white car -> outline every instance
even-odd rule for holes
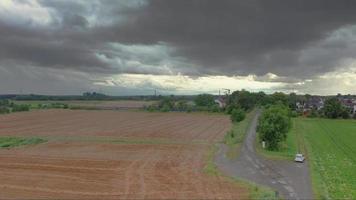
[[[294,158],[295,162],[304,162],[305,158],[302,154],[296,154],[295,159]]]

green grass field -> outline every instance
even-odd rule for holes
[[[317,197],[321,198],[340,199],[356,199],[356,120],[339,120],[317,119],[306,119],[300,118],[294,120],[295,124],[293,129],[297,131],[299,135],[302,135],[305,140],[304,144],[300,142],[300,146],[306,146],[308,152],[307,156],[310,161],[312,172],[313,189]]]
[[[46,142],[46,140],[39,138],[28,138],[10,137],[0,137],[0,148],[10,148],[15,147],[28,145],[32,145],[41,143]]]

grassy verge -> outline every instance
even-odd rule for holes
[[[212,176],[220,176],[234,184],[236,184],[240,187],[244,187],[248,189],[249,193],[249,198],[247,199],[270,200],[275,200],[279,199],[277,198],[275,193],[272,189],[262,186],[234,177],[229,177],[222,174],[218,169],[214,162],[214,157],[217,151],[218,151],[218,147],[215,143],[211,148],[207,156],[207,159],[206,164],[203,170],[206,173]]]
[[[250,124],[254,117],[256,113],[256,110],[254,110],[248,113],[243,121],[237,123],[233,123],[232,129],[226,134],[224,138],[224,142],[229,148],[226,156],[230,159],[236,158],[237,157],[239,152],[240,146],[243,142]]]
[[[41,143],[46,142],[46,140],[39,138],[28,138],[10,137],[0,137],[0,148],[9,148],[16,147],[20,146],[33,145]]]
[[[295,154],[299,152],[304,154],[306,153],[304,141],[299,133],[300,129],[295,119],[292,119],[292,126],[291,130],[287,133],[287,137],[286,141],[282,143],[280,149],[277,151],[272,151],[265,149],[262,148],[262,146],[259,141],[258,137],[256,137],[256,151],[266,157],[270,159],[280,159],[293,160],[295,155]]]

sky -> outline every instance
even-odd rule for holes
[[[235,90],[263,91],[270,94],[276,91],[327,95],[340,93],[345,94],[356,94],[356,1],[347,0],[184,0],[0,0],[0,94],[29,93],[56,95],[79,94],[88,91],[94,91],[112,95],[151,95],[156,90],[160,94],[187,94],[210,93],[217,94],[225,88]]]

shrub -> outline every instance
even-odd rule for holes
[[[299,116],[299,113],[296,111],[292,111],[291,113],[291,117],[295,118]]]
[[[6,114],[10,112],[10,110],[6,107],[0,107],[0,114]]]
[[[179,111],[186,111],[188,107],[188,105],[186,101],[182,100],[180,101],[178,101],[176,105],[176,109]]]
[[[25,104],[19,104],[21,105],[15,104],[12,108],[12,112],[21,112],[28,111],[30,110],[30,106]]]
[[[350,112],[347,110],[349,109],[343,108],[340,114],[343,119],[349,119],[350,117]]]
[[[315,118],[319,116],[318,115],[317,110],[313,108],[310,112],[307,117],[311,118]]]
[[[210,106],[208,110],[211,112],[219,112],[220,110],[219,106],[217,105],[214,105]]]
[[[162,105],[164,106],[160,108],[160,111],[163,112],[168,112],[172,109],[168,106],[170,105],[164,104],[166,105]]]
[[[245,117],[245,112],[241,109],[234,109],[231,113],[231,120],[234,122],[238,122],[242,121]]]

